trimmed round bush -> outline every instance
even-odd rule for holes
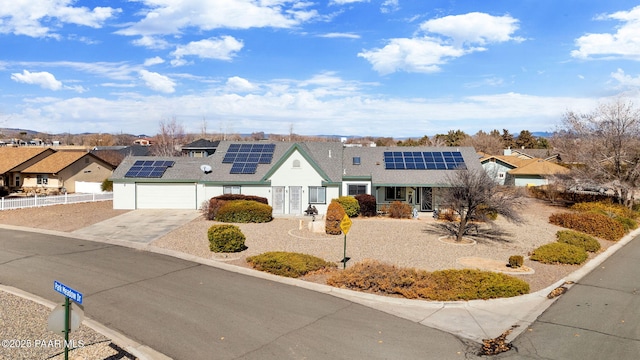
[[[377,215],[376,199],[373,195],[367,194],[360,194],[355,196],[355,199],[358,201],[360,209],[360,215],[367,217],[372,217]]]
[[[216,215],[215,220],[222,222],[243,223],[264,223],[272,220],[272,207],[268,205],[254,201],[248,200],[234,200],[232,201],[225,201],[218,210]]]
[[[623,225],[608,216],[599,213],[587,212],[580,212],[578,213],[555,213],[551,215],[549,219],[550,223],[585,233],[597,237],[612,241],[616,241],[623,237],[625,233]]]
[[[357,217],[360,212],[360,206],[358,200],[351,196],[341,196],[337,199],[333,199],[332,201],[337,201],[343,208],[346,214],[350,217]]]
[[[342,206],[336,201],[332,201],[328,206],[327,213],[325,219],[325,230],[326,234],[333,235],[340,235],[342,232],[340,226],[340,224],[345,214],[346,214]]]
[[[269,252],[247,258],[247,262],[254,268],[258,270],[268,272],[277,275],[296,278],[305,275],[310,272],[328,268],[333,268],[337,267],[335,263],[328,262],[320,258],[310,255],[298,253],[286,252]]]
[[[212,225],[208,230],[208,237],[211,251],[216,252],[230,253],[243,251],[247,249],[245,242],[246,239],[240,228],[234,225],[226,224]]]
[[[600,243],[596,239],[589,235],[582,233],[570,230],[561,230],[556,233],[557,240],[558,242],[572,245],[580,247],[589,252],[594,252],[598,251],[601,247]]]
[[[532,260],[547,264],[582,264],[588,257],[586,250],[578,246],[556,242],[544,245],[534,250],[530,258]]]

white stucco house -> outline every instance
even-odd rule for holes
[[[438,206],[438,189],[448,186],[447,179],[458,169],[471,169],[482,170],[477,154],[472,147],[449,148],[443,147],[347,147],[338,142],[306,142],[302,143],[258,141],[254,142],[239,142],[221,141],[213,155],[203,158],[179,157],[127,157],[113,173],[114,209],[141,209],[156,208],[197,209],[212,197],[228,193],[237,193],[266,197],[275,214],[302,215],[309,204],[315,206],[321,214],[325,212],[332,199],[344,195],[370,194],[376,197],[378,205],[399,201],[409,203],[419,211],[431,211]]]

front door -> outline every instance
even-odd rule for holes
[[[276,214],[284,214],[285,194],[285,187],[281,186],[274,186],[276,187],[272,187],[272,195],[273,213]]]
[[[298,186],[289,187],[289,214],[301,214],[302,212],[301,205],[302,201],[302,187]]]
[[[433,192],[431,187],[421,187],[420,190],[420,203],[421,211],[432,211],[433,209]]]

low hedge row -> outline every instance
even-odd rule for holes
[[[622,238],[625,233],[625,227],[619,222],[603,214],[590,212],[579,212],[577,213],[555,213],[550,216],[549,221],[553,224],[585,233],[597,237],[612,241],[616,241]]]
[[[337,268],[335,263],[328,262],[320,258],[310,255],[298,253],[286,252],[269,252],[247,258],[247,262],[255,269],[271,273],[277,275],[296,278],[305,275],[310,272],[324,269]]]
[[[264,223],[272,220],[272,207],[268,205],[254,201],[248,200],[236,200],[232,201],[226,201],[218,210],[215,219],[216,221],[238,223]]]
[[[515,277],[500,273],[485,271],[464,269],[460,270],[446,270],[431,272],[409,268],[402,268],[372,260],[368,260],[356,264],[351,267],[332,276],[327,280],[327,284],[338,287],[383,294],[398,295],[408,298],[414,298],[441,301],[448,301],[499,298],[516,296],[528,293],[530,288],[528,283]]]
[[[565,243],[555,242],[540,246],[534,250],[529,259],[547,264],[582,264],[588,257],[586,250],[578,246],[572,245]]]
[[[203,210],[205,217],[209,220],[216,220],[217,214],[218,212],[228,201],[243,200],[255,201],[263,204],[268,205],[268,199],[263,197],[249,195],[237,194],[225,194],[211,198],[207,203],[203,204]]]

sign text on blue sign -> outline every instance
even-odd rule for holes
[[[54,290],[69,298],[79,304],[82,304],[83,297],[82,293],[79,292],[57,281],[54,281]]]

